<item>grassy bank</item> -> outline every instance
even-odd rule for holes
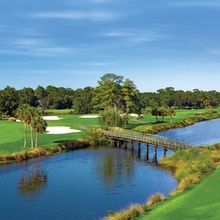
[[[142,119],[137,121],[140,122],[144,120],[147,122],[144,124],[136,124],[135,128],[133,125],[133,130],[137,132],[147,133],[151,134],[155,134],[159,132],[164,131],[169,129],[180,128],[191,125],[195,124],[195,123],[218,118],[220,117],[220,108],[216,108],[212,114],[211,114],[204,109],[202,110],[196,109],[198,110],[176,110],[176,115],[172,120],[172,124],[169,117],[165,117],[165,119],[163,123],[156,123],[152,121],[153,117],[148,115],[144,115]]]
[[[211,174],[204,178],[201,183],[192,189],[186,192],[183,192],[174,196],[168,198],[167,200],[149,208],[147,213],[136,219],[143,220],[159,220],[157,219],[164,220],[174,220],[178,219],[185,220],[193,219],[208,220],[206,219],[218,220],[220,215],[220,190],[219,186],[220,180],[220,166],[218,166],[216,170]]]
[[[168,220],[173,219],[219,219],[219,215],[220,211],[215,209],[219,206],[220,192],[219,183],[220,165],[219,167],[220,158],[220,144],[215,144],[204,150],[198,149],[179,150],[170,157],[164,158],[160,163],[161,166],[172,171],[175,177],[178,181],[178,189],[173,192],[168,198],[164,198],[160,193],[154,195],[144,204],[132,204],[129,208],[116,213],[110,213],[108,217],[104,218],[106,220],[115,220],[138,219],[144,220],[153,219],[157,220],[160,219]],[[215,169],[215,173],[211,174]]]

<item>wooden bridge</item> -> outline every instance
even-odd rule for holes
[[[157,135],[153,135],[144,133],[130,132],[112,131],[108,131],[102,130],[102,133],[108,138],[112,140],[112,144],[115,146],[119,147],[124,146],[124,148],[127,148],[127,143],[131,141],[132,151],[134,147],[134,142],[138,142],[138,151],[140,155],[140,152],[141,144],[146,144],[146,158],[148,161],[149,157],[149,146],[154,146],[154,160],[157,161],[157,148],[160,147],[164,149],[164,157],[166,157],[166,154],[167,150],[171,150],[175,151],[179,149],[184,150],[191,148],[204,147],[204,145],[203,144],[195,143],[188,141],[181,140]]]

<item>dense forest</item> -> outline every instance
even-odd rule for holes
[[[84,114],[97,113],[109,107],[117,108],[126,113],[135,113],[140,114],[148,109],[151,109],[151,113],[157,115],[163,114],[163,109],[198,108],[211,108],[218,107],[220,103],[220,92],[214,91],[203,91],[196,89],[190,91],[176,90],[172,87],[163,88],[159,89],[155,92],[140,92],[132,80],[111,73],[107,73],[100,78],[97,87],[87,87],[74,90],[70,88],[58,87],[50,85],[45,88],[41,86],[39,86],[35,89],[25,87],[20,90],[16,90],[15,88],[8,86],[1,90],[0,91],[0,113],[12,116],[14,115],[17,108],[25,104],[40,108],[42,111],[50,109],[70,109],[70,113],[75,114]]]

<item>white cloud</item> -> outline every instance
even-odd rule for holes
[[[60,19],[77,20],[86,20],[99,21],[103,21],[115,19],[117,16],[117,15],[109,13],[103,12],[80,12],[74,11],[70,12],[66,11],[67,12],[53,12],[37,13],[33,15],[33,16],[37,18],[48,19]]]
[[[76,54],[77,52],[77,48],[76,50],[68,48],[62,47],[14,47],[16,48],[0,49],[0,54],[11,55],[17,55],[30,56],[34,56],[51,57],[65,56],[67,55]],[[27,46],[26,44],[25,46]]]
[[[193,0],[195,1],[180,1],[172,2],[171,4],[175,6],[186,7],[220,7],[220,2],[218,1],[207,1],[201,0],[203,1],[197,0],[198,1]]]
[[[31,39],[25,38],[27,39],[19,39],[9,42],[12,44],[16,45],[31,46],[42,45],[42,41],[41,40],[33,39],[29,38]]]
[[[122,40],[126,43],[130,43],[131,45],[140,43],[144,42],[159,41],[157,40],[171,39],[171,36],[169,36],[166,34],[162,34],[158,31],[152,30],[137,30],[133,29],[135,30],[128,30],[116,31],[112,31],[103,33],[101,34],[107,37],[118,38],[124,39]]]
[[[66,47],[60,46],[53,42],[49,42],[47,39],[27,38],[20,38],[16,39],[9,39],[5,41],[4,48],[0,48],[0,54],[14,55],[33,56],[51,57],[64,56],[82,53],[87,52],[88,54],[89,49],[87,48],[73,47]]]
[[[44,47],[42,48],[36,48],[34,51],[34,55],[37,56],[63,56],[73,54],[76,52],[72,49],[63,47]]]

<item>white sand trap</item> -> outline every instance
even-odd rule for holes
[[[83,116],[78,117],[80,118],[98,118],[100,116],[96,115],[85,115]]]
[[[46,132],[47,130],[47,134],[65,134],[69,133],[82,132],[79,130],[69,128],[71,127],[63,126],[54,126],[50,127],[47,127]]]
[[[57,116],[43,116],[42,118],[45,120],[59,120],[61,119]]]
[[[139,115],[135,113],[130,113],[132,114],[128,114],[132,117],[137,117]]]

